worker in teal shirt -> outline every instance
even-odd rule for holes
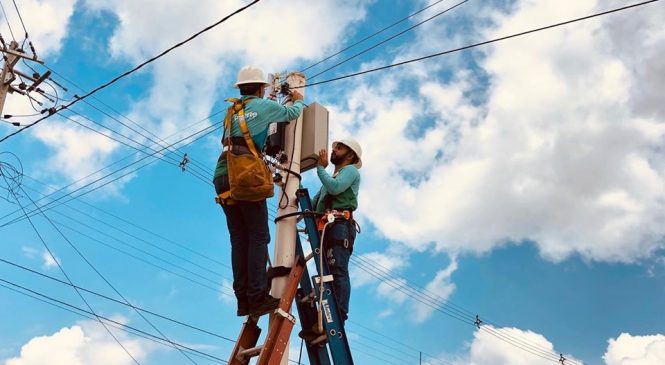
[[[333,150],[329,159],[335,166],[333,176],[329,175],[325,168],[328,164],[327,152],[323,149],[319,154],[319,159],[317,167],[317,174],[322,184],[320,191],[313,198],[312,204],[318,212],[325,212],[331,210],[335,210],[339,212],[348,211],[350,215],[349,219],[340,217],[326,227],[323,244],[330,271],[333,276],[333,286],[343,321],[348,318],[351,287],[348,268],[349,262],[356,236],[356,226],[353,217],[353,213],[358,207],[358,195],[360,183],[359,169],[362,165],[362,149],[356,140],[349,138],[333,142]]]
[[[237,299],[237,316],[251,315],[256,316],[269,312],[278,306],[280,300],[269,295],[267,291],[267,274],[266,269],[268,257],[267,246],[270,240],[266,199],[259,201],[236,201],[232,204],[222,204],[230,234],[234,292]],[[294,91],[290,94],[294,103],[290,106],[284,106],[272,100],[263,99],[267,84],[262,70],[247,65],[239,71],[235,87],[239,89],[242,102],[249,100],[244,109],[244,115],[248,129],[256,148],[260,151],[264,148],[269,125],[274,122],[286,122],[296,119],[302,112],[304,106],[301,93]],[[218,196],[230,190],[227,167],[226,152],[232,147],[234,154],[251,154],[239,126],[237,115],[233,115],[231,126],[230,135],[222,137],[223,151],[217,162],[213,182]]]

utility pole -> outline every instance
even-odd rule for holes
[[[19,48],[19,44],[15,41],[11,41],[8,48],[4,40],[0,35],[0,43],[2,43],[2,50],[4,61],[5,61],[0,76],[0,117],[3,113],[6,98],[8,93],[15,92],[25,95],[34,100],[28,93],[36,90],[40,92],[37,86],[46,80],[52,72],[48,71],[42,75],[35,74],[32,77],[24,74],[19,71],[14,69],[20,58],[22,58],[43,64],[43,61],[37,58],[33,47],[31,45],[33,56],[26,55],[23,50]],[[16,78],[16,73],[32,81],[32,85],[28,86],[22,83],[18,89],[11,85]]]
[[[0,78],[2,85],[0,85],[0,115],[2,115],[7,94],[10,90],[11,84],[15,79],[16,77],[13,71],[14,67],[19,60],[19,56],[17,55],[19,46],[17,42],[13,41],[9,44],[9,48],[3,47],[4,58],[5,61]],[[12,51],[14,52],[4,52],[6,50]]]
[[[276,225],[276,236],[274,258],[274,266],[294,267],[296,244],[296,229],[297,217],[293,216],[279,221]],[[300,173],[301,150],[303,115],[301,114],[295,121],[291,121],[286,128],[285,147],[285,153],[289,159],[285,164],[291,170],[296,173]],[[296,196],[296,192],[300,185],[299,179],[295,176],[289,176],[290,172],[286,171],[285,181],[278,196],[278,205],[277,216],[296,212],[298,208],[298,200]],[[288,277],[275,277],[272,282],[272,296],[277,298],[281,297],[288,282]],[[305,84],[305,74],[294,72],[287,75],[286,80],[290,88],[300,87]],[[288,365],[289,348],[288,342],[280,365]],[[304,95],[304,88],[300,88],[299,92]],[[269,326],[274,325],[271,320]],[[287,105],[293,104],[291,100]]]

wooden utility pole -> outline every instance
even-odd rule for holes
[[[29,92],[33,91],[44,81],[50,76],[51,72],[49,70],[41,76],[37,74],[32,77],[13,69],[21,57],[22,58],[43,64],[43,61],[39,60],[33,50],[33,55],[29,56],[25,54],[16,41],[11,41],[8,48],[0,35],[0,40],[2,44],[2,50],[4,63],[0,77],[0,116],[3,114],[4,106],[8,93],[16,92],[30,97]],[[11,84],[16,78],[17,73],[33,82],[30,86],[24,85],[19,89],[14,88]]]
[[[0,78],[2,83],[0,86],[0,115],[2,115],[7,94],[10,90],[11,84],[15,79],[16,77],[13,71],[14,66],[15,66],[19,59],[19,52],[17,52],[19,46],[17,42],[13,41],[10,44],[8,50],[7,48],[3,49],[5,63],[4,64]]]
[[[276,235],[274,259],[274,267],[293,267],[295,258],[297,229],[296,231],[297,216],[279,220],[276,225]],[[290,158],[285,164],[293,172],[300,173],[301,150],[303,115],[301,114],[295,121],[291,121],[285,130],[285,154]],[[301,184],[297,176],[287,176],[291,173],[286,171],[287,175],[283,181],[287,181],[282,187],[277,198],[278,204],[277,216],[298,212],[298,203],[296,192]],[[277,298],[281,297],[288,283],[288,277],[275,277],[272,282],[272,296]],[[297,72],[287,75],[286,81],[291,88],[304,86],[305,82],[304,74]],[[288,361],[288,342],[280,365],[286,365]],[[304,89],[300,87],[299,92],[304,95]],[[288,101],[287,106],[293,103]],[[271,321],[270,326],[274,325]]]

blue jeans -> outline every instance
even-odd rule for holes
[[[268,226],[268,214],[266,200],[257,202],[239,201],[235,205],[222,206],[225,214],[230,235],[233,277],[233,288],[238,301],[239,307],[251,303],[259,303],[265,300],[267,296],[267,275],[266,268],[268,256],[267,246],[270,241],[270,236]]]
[[[356,235],[355,226],[350,221],[340,220],[327,226],[324,238],[324,247],[330,271],[333,276],[333,285],[338,304],[343,320],[348,318],[350,296],[351,292],[351,286],[348,269],[350,256],[351,256]]]

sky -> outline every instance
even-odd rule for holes
[[[665,82],[664,2],[656,2],[628,10],[421,61],[305,88],[305,102],[323,104],[330,112],[330,140],[355,136],[364,148],[358,209],[355,215],[361,226],[350,264],[352,291],[347,334],[356,364],[425,364],[482,365],[561,364],[610,365],[653,365],[665,363],[665,153],[665,105],[661,97]],[[0,180],[0,365],[67,364],[183,364],[192,362],[169,345],[136,335],[136,329],[187,346],[195,364],[225,363],[243,320],[235,315],[228,233],[210,181],[220,147],[218,131],[195,140],[190,135],[220,122],[239,67],[250,64],[274,74],[302,70],[427,6],[431,7],[305,72],[308,84],[436,53],[632,4],[637,1],[470,0],[440,15],[457,1],[318,0],[264,0],[90,97],[0,144],[0,163],[23,168],[19,188]],[[248,1],[202,1],[15,0],[25,27],[43,65],[23,61],[15,67],[24,73],[56,71],[43,89],[60,105],[99,86],[244,6]],[[54,104],[40,97],[42,108],[17,93],[9,94],[2,114],[7,122],[31,123],[37,110]],[[13,3],[4,0],[0,32],[4,40],[23,42],[25,32]],[[302,181],[313,196],[320,183],[313,172],[306,172]],[[156,139],[173,143],[183,139],[175,153],[159,153]],[[294,333],[290,346],[290,363],[298,363],[301,342]],[[89,308],[112,321],[108,331],[91,315],[76,311]],[[71,192],[41,214],[22,214]],[[126,301],[155,314],[140,315],[120,303]],[[69,288],[60,265],[75,285],[106,297]],[[403,31],[400,35],[339,65],[335,65]],[[0,137],[18,129],[0,122]],[[186,152],[191,160],[184,172],[177,166]],[[278,202],[270,200],[271,217]]]

